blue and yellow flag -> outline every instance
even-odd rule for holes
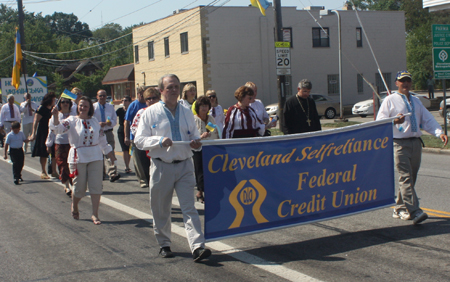
[[[16,30],[16,40],[14,58],[13,66],[12,79],[12,84],[15,88],[16,90],[19,88],[20,84],[21,66],[21,62],[23,58],[22,55],[20,34],[18,30]]]
[[[266,16],[265,11],[270,5],[268,1],[267,3],[267,0],[250,0],[252,6],[255,7],[259,8],[262,14],[262,15]]]
[[[61,98],[67,98],[65,99],[75,100],[77,99],[77,95],[73,93],[66,89],[65,89],[61,95]]]

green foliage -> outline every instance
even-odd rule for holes
[[[87,89],[102,88],[101,81],[103,77],[99,78],[100,72],[104,76],[110,67],[126,64],[133,62],[131,27],[123,28],[118,24],[112,23],[92,32],[87,24],[79,21],[76,15],[56,12],[52,15],[44,16],[40,13],[36,14],[24,11],[24,35],[22,46],[23,52],[33,52],[28,55],[24,54],[26,59],[27,75],[31,75],[36,72],[40,75],[48,77],[48,84],[55,83],[57,93],[63,90],[62,77],[55,73],[57,69],[63,66],[89,58],[93,61],[101,61],[104,67],[102,71],[94,74],[92,79],[82,75],[74,76],[80,78],[80,88]],[[0,77],[11,77],[15,44],[15,29],[18,25],[18,11],[0,3],[0,53]],[[130,34],[117,40],[113,40],[126,34]],[[74,52],[67,52],[80,49],[85,50]],[[52,55],[43,53],[57,53]]]
[[[355,7],[362,10],[372,10],[405,11],[405,17],[406,46],[407,58],[407,69],[413,74],[414,89],[426,89],[426,81],[429,75],[433,74],[432,57],[432,53],[431,24],[448,24],[450,21],[450,13],[443,11],[430,13],[427,9],[423,9],[423,0],[354,0]]]
[[[86,96],[90,97],[91,98],[95,98],[96,96],[96,92],[100,89],[104,89],[109,93],[111,92],[110,91],[109,87],[106,87],[101,83],[107,71],[96,71],[95,73],[89,76],[86,76],[82,74],[77,73],[75,76],[79,81],[71,84],[72,87],[77,87],[83,90]]]

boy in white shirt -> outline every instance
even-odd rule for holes
[[[12,163],[13,174],[14,180],[14,184],[19,185],[19,180],[23,181],[21,174],[24,164],[24,158],[23,143],[29,142],[24,133],[20,129],[21,127],[19,122],[15,121],[11,125],[11,132],[7,134],[5,143],[4,156],[5,161],[8,157],[7,156],[8,148],[10,151],[10,156]]]

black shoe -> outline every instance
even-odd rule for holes
[[[119,179],[120,179],[120,174],[115,175],[110,177],[110,182],[114,182]]]
[[[170,258],[174,257],[174,256],[170,248],[171,247],[162,247],[160,250],[159,255],[164,258]]]
[[[195,250],[194,249],[193,258],[194,262],[199,262],[204,259],[210,256],[211,254],[211,250],[203,248],[200,247]]]
[[[21,177],[20,180],[22,183],[24,181]]]
[[[15,185],[19,185],[19,179],[15,179],[14,182]]]

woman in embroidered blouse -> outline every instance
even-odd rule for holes
[[[72,184],[72,180],[69,175],[70,175],[69,167],[67,161],[68,156],[70,148],[69,138],[67,134],[59,134],[55,135],[51,129],[47,138],[46,143],[48,149],[54,145],[56,164],[58,165],[59,173],[59,178],[61,181],[61,183],[65,185],[65,193],[70,197],[72,192],[70,186]],[[59,122],[63,121],[71,115],[72,100],[64,98],[60,98],[58,104],[56,105],[59,111]],[[50,123],[54,123],[54,119],[53,117],[50,119]]]
[[[215,120],[217,126],[219,130],[219,138],[221,138],[221,131],[222,133],[225,118],[224,113],[222,108],[218,103],[218,98],[216,93],[215,90],[208,90],[206,93],[206,98],[207,96],[210,100],[211,104],[211,110],[209,111],[209,115],[211,115]]]
[[[191,83],[187,83],[183,88],[182,93],[181,104],[189,109],[192,109],[192,106],[197,97],[197,93],[195,85]]]
[[[85,195],[88,186],[92,204],[92,219],[95,225],[102,224],[98,216],[98,212],[102,190],[103,154],[107,155],[114,164],[116,160],[111,146],[107,143],[106,138],[101,128],[97,119],[93,117],[94,110],[92,102],[88,97],[83,96],[79,101],[77,110],[78,116],[70,116],[60,123],[58,109],[56,106],[52,111],[53,117],[50,128],[58,134],[68,133],[69,141],[71,146],[68,157],[69,168],[73,179],[72,205],[71,210],[73,218],[79,220],[79,215],[78,204]]]
[[[195,103],[195,110],[197,114],[194,117],[200,136],[201,140],[206,140],[219,139],[219,132],[214,118],[208,114],[211,108],[211,103],[209,98],[205,96],[201,96]],[[203,170],[202,155],[202,151],[193,151],[193,158],[195,170],[195,174],[197,185],[197,191],[196,198],[202,203],[204,203],[204,179]]]
[[[254,92],[250,87],[242,86],[235,91],[235,97],[239,102],[228,109],[222,134],[222,139],[235,138],[242,138],[263,136],[265,129],[264,123],[258,118],[256,113],[250,105]]]

